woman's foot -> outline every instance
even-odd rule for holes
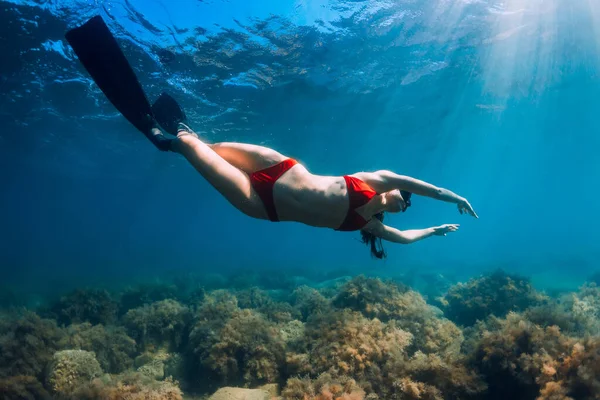
[[[180,121],[177,125],[177,137],[179,137],[187,135],[191,135],[197,138],[198,138],[198,135],[187,125]]]

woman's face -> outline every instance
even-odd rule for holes
[[[407,209],[410,204],[406,202],[399,190],[393,190],[388,192],[384,193],[386,200],[386,207],[387,211],[392,213],[403,212]]]

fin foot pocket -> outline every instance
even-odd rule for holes
[[[182,124],[185,128],[183,130],[190,130],[187,126],[187,116],[175,99],[167,93],[163,92],[154,103],[152,106],[153,115],[156,120],[165,131],[172,135],[176,136],[179,130],[182,130],[180,127]]]

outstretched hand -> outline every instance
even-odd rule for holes
[[[476,218],[478,218],[478,216],[475,212],[473,208],[468,201],[464,198],[462,198],[458,203],[458,209],[460,213],[461,214],[466,213]]]
[[[446,224],[436,227],[432,228],[434,229],[434,234],[438,236],[446,236],[447,233],[457,231],[459,226],[461,226],[458,224]]]

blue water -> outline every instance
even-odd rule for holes
[[[575,288],[597,269],[599,232],[596,228],[600,137],[597,132],[600,54],[600,5],[588,0],[439,1],[197,1],[0,1],[0,89],[0,177],[3,189],[0,198],[0,266],[4,282],[26,290],[41,292],[81,285],[110,283],[187,271],[262,270],[355,271],[398,277],[415,270],[467,277],[498,267],[531,276],[537,287],[550,289]],[[301,161],[313,173],[342,175],[364,170],[390,169],[454,191],[469,200],[481,219],[461,216],[453,205],[415,197],[409,213],[388,216],[386,221],[401,229],[423,228],[446,223],[461,223],[461,231],[443,238],[436,237],[409,246],[386,244],[388,259],[374,260],[356,232],[342,233],[290,223],[273,223],[247,218],[232,207],[178,155],[158,152],[110,105],[85,73],[64,38],[64,32],[99,13],[117,36],[151,100],[167,89],[183,104],[194,128],[210,141],[238,141],[266,145]],[[160,63],[161,48],[176,54],[172,62]]]

